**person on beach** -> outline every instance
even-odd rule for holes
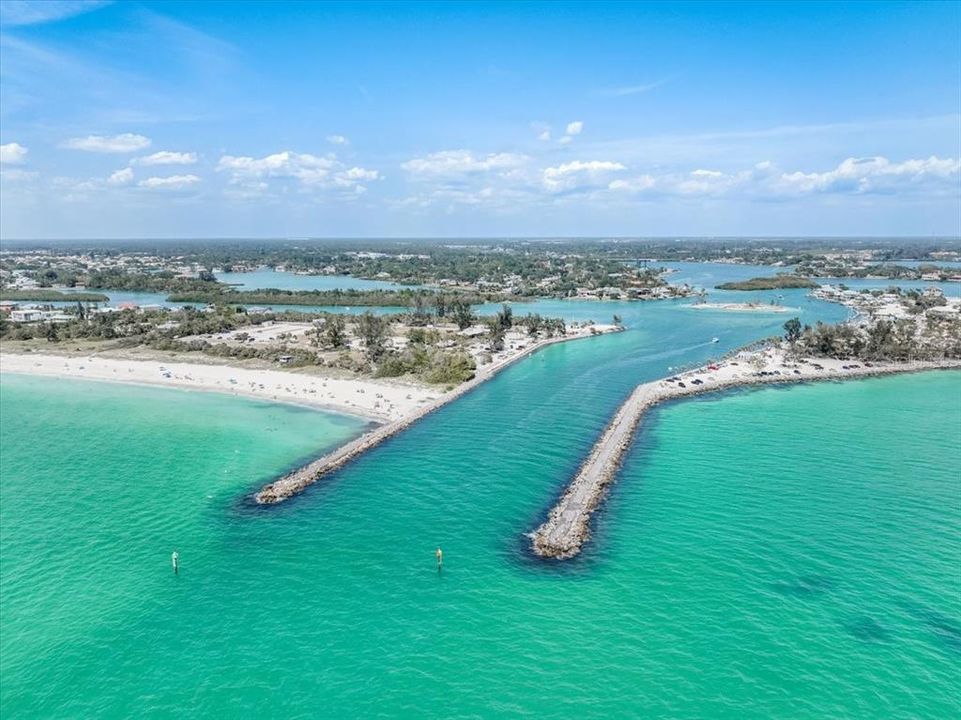
[[[172,567],[175,574],[179,574],[179,554],[175,549],[171,556]]]

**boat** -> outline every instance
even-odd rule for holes
[[[719,338],[718,337],[714,337],[711,339],[711,343],[717,343],[719,342]]]

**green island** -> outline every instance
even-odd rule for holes
[[[190,291],[174,292],[169,295],[168,300],[174,302],[237,305],[281,305],[367,307],[402,307],[423,308],[430,306],[442,308],[461,301],[469,305],[510,300],[518,301],[522,298],[497,293],[460,292],[444,293],[426,290],[403,289],[399,290],[287,290],[274,288],[243,291],[224,289],[221,284],[212,287]]]
[[[717,289],[726,290],[751,291],[760,290],[789,289],[810,289],[818,287],[818,283],[806,277],[783,273],[770,277],[760,277],[747,280],[727,282],[716,286]]]
[[[0,300],[19,302],[23,301],[50,302],[72,301],[83,302],[106,302],[109,298],[106,294],[91,292],[72,292],[68,293],[58,290],[46,288],[35,288],[33,289],[3,289],[0,293]]]

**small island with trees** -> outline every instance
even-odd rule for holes
[[[760,277],[747,280],[728,282],[715,286],[721,290],[752,291],[786,289],[810,289],[818,287],[818,283],[806,277],[792,274],[781,273],[770,277]]]

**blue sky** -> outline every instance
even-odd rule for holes
[[[0,236],[8,238],[625,235],[961,235],[961,3],[376,3],[24,2],[1,0],[0,22]]]

